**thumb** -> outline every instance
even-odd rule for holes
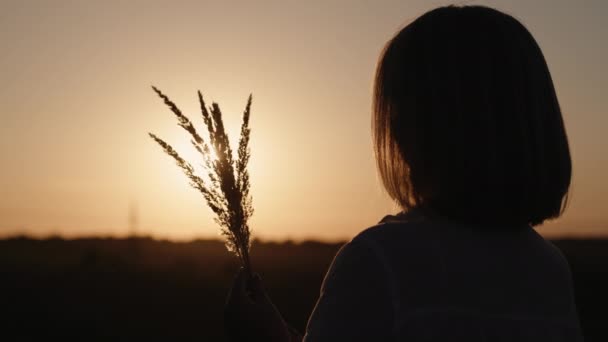
[[[253,300],[258,301],[267,298],[267,294],[264,288],[263,283],[259,274],[255,273],[251,278],[250,283],[250,287],[251,295]]]

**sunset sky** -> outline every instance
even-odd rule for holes
[[[176,166],[147,136],[148,130],[159,134],[190,159],[196,156],[173,116],[151,90],[152,83],[169,95],[200,126],[196,89],[200,89],[208,101],[217,101],[222,106],[230,135],[236,137],[247,96],[253,92],[251,158],[250,167],[255,214],[251,222],[255,236],[266,239],[346,239],[378,221],[383,215],[397,211],[380,187],[374,164],[370,134],[371,78],[382,46],[399,28],[431,8],[448,3],[444,1],[127,1],[0,1],[0,117],[0,236],[17,234],[78,236],[130,234],[129,211],[137,217],[136,233],[176,239],[218,236],[218,229],[200,195],[190,187]],[[570,205],[564,217],[538,228],[544,235],[571,235],[608,234],[608,70],[608,1],[506,1],[462,2],[458,4],[486,4],[516,16],[531,30],[544,52],[554,80],[569,135],[574,164],[574,178]]]

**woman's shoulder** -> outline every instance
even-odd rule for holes
[[[381,257],[402,260],[411,256],[412,262],[426,258],[453,255],[467,255],[471,254],[482,255],[506,254],[513,253],[520,255],[527,254],[532,258],[559,265],[564,263],[565,259],[559,249],[546,240],[531,227],[527,226],[523,228],[517,227],[510,229],[498,229],[492,226],[477,226],[443,220],[431,219],[426,218],[417,212],[386,216],[376,224],[361,231],[348,243],[352,245],[363,246]]]
[[[432,224],[426,220],[416,212],[409,212],[407,213],[401,213],[394,215],[387,215],[376,224],[366,228],[359,232],[351,241],[351,243],[364,245],[375,244],[404,244],[408,242],[418,242],[431,234],[434,229]]]
[[[365,261],[369,263],[378,262],[383,263],[387,262],[386,257],[390,250],[399,249],[403,249],[409,242],[420,241],[415,235],[424,235],[424,231],[429,229],[421,227],[424,223],[422,221],[410,219],[403,214],[387,215],[376,224],[362,230],[353,238],[341,247],[334,260],[335,265],[339,265],[345,262],[351,262],[356,263]]]

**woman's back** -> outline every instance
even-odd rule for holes
[[[386,44],[379,58],[373,88],[372,121],[373,145],[380,178],[387,193],[409,215],[385,219],[383,223],[364,231],[341,249],[326,276],[317,305],[310,319],[305,341],[329,341],[578,341],[582,339],[574,303],[571,277],[567,263],[559,251],[531,228],[558,217],[565,211],[571,181],[572,167],[568,139],[554,85],[542,51],[531,33],[515,17],[484,6],[445,6],[428,11],[397,32]],[[284,323],[269,302],[262,301],[264,310],[242,308],[252,322],[267,321],[274,324],[252,324],[280,334],[276,341],[286,341],[288,333]],[[243,282],[235,282],[241,289],[240,296],[245,298]],[[259,319],[263,312],[272,312],[268,319]]]
[[[493,227],[475,227],[443,222],[386,220],[380,224],[364,231],[341,249],[325,279],[318,304],[310,319],[305,340],[315,341],[336,340],[470,341],[582,341],[575,308],[569,267],[561,252],[527,225],[516,229],[487,229]]]

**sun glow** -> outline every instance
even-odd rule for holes
[[[184,140],[182,136],[181,139],[175,139],[176,143],[172,145],[175,149],[185,160],[191,164],[199,176],[204,177],[207,173],[206,168],[204,165],[204,159],[202,154],[194,147],[190,141]],[[214,161],[218,160],[217,154],[214,147],[209,145],[209,155],[211,160]],[[183,182],[183,177],[180,177],[180,181]]]

